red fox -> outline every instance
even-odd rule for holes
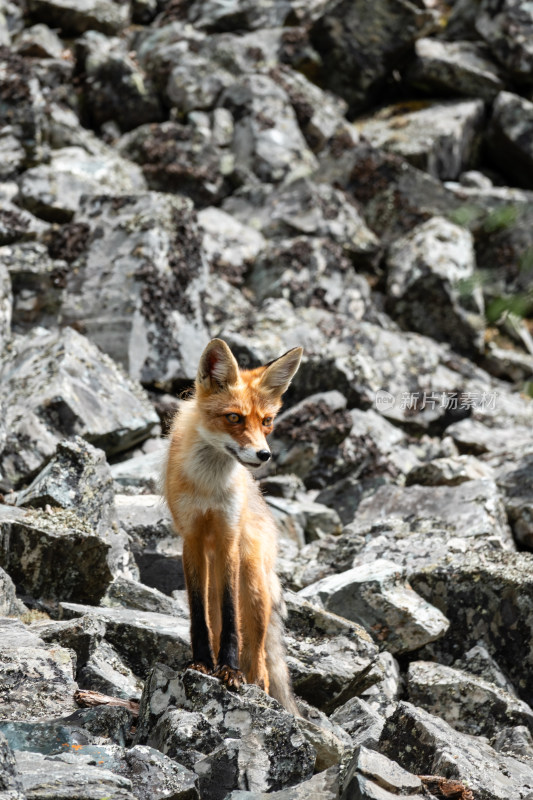
[[[191,615],[192,668],[218,677],[230,688],[237,688],[244,681],[257,684],[293,713],[298,713],[291,687],[282,638],[284,609],[280,584],[275,571],[277,532],[275,522],[249,470],[259,467],[272,457],[265,437],[272,431],[274,418],[282,404],[281,400],[300,364],[303,349],[297,346],[268,364],[252,370],[241,370],[227,344],[220,339],[212,339],[202,354],[195,383],[194,396],[183,403],[172,425],[165,479],[165,495],[176,529],[183,536],[183,564]]]

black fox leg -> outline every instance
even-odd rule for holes
[[[192,662],[191,667],[200,671],[208,673],[214,669],[214,662],[210,639],[210,631],[207,623],[206,606],[208,583],[207,564],[205,552],[200,547],[195,547],[185,539],[183,550],[183,564],[189,600],[191,625]]]
[[[216,671],[214,673],[217,677],[221,678],[229,688],[237,688],[244,682],[244,678],[239,668],[239,632],[238,609],[237,559],[238,555],[233,547],[229,552],[225,553],[226,558],[221,560],[218,578],[219,584],[222,588],[221,607],[222,624]]]

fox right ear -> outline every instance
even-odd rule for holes
[[[221,339],[215,338],[209,342],[202,354],[199,365],[196,381],[198,384],[206,388],[222,388],[225,386],[237,383],[239,375],[239,368],[236,360],[227,344]]]

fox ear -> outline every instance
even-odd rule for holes
[[[281,396],[287,390],[294,375],[299,367],[303,352],[303,348],[296,346],[283,355],[268,364],[265,369],[260,382],[260,388]]]
[[[206,388],[222,388],[228,385],[237,383],[239,375],[239,368],[236,360],[227,344],[221,339],[215,338],[209,342],[202,354],[199,365],[197,376],[197,384],[204,386]]]

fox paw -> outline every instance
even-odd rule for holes
[[[207,675],[212,675],[212,669],[204,664],[200,662],[192,662],[187,665],[187,669],[191,669]]]
[[[226,665],[222,665],[217,667],[213,672],[213,676],[220,679],[228,689],[235,690],[241,687],[246,682],[243,673],[238,669],[232,668]]]

